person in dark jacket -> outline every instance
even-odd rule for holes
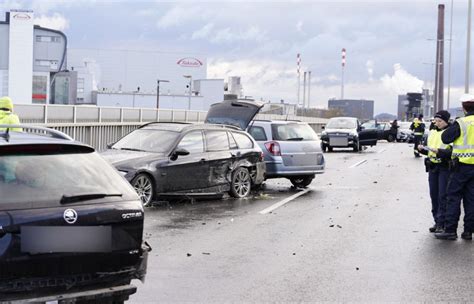
[[[397,121],[395,118],[391,124],[390,131],[389,129],[389,134],[393,136],[391,137],[394,141],[397,140],[398,136],[397,138],[398,130],[399,126]]]
[[[424,133],[425,131],[425,125],[422,119],[423,117],[420,113],[419,117],[414,119],[412,124],[410,126],[410,130],[412,130],[414,134],[414,153],[415,157],[421,157],[418,149],[418,145],[422,142]]]
[[[428,138],[426,146],[418,145],[418,150],[423,154],[428,156],[425,160],[426,171],[428,172],[428,178],[430,191],[431,203],[432,207],[431,210],[435,225],[429,228],[429,232],[437,232],[439,233],[444,231],[445,222],[446,204],[447,200],[446,191],[449,174],[449,161],[451,158],[452,150],[451,146],[443,143],[441,138],[442,134],[450,125],[449,123],[450,113],[444,110],[435,113],[434,119],[435,129],[431,130]]]
[[[457,233],[458,223],[461,211],[461,201],[463,202],[464,212],[464,231],[461,235],[461,239],[472,240],[472,234],[474,230],[474,95],[466,94],[461,97],[462,106],[466,116],[456,120],[453,125],[442,134],[442,141],[446,144],[453,143],[453,148],[451,166],[451,171],[447,188],[447,205],[445,217],[445,228],[444,232],[434,234],[438,239],[451,240],[457,239]]]

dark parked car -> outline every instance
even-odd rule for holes
[[[372,120],[373,121],[368,121],[363,123],[361,126],[362,126],[364,130],[375,130],[377,133],[377,139],[380,140],[386,140],[390,142],[392,142],[396,140],[396,136],[390,132],[391,126],[391,124],[387,122],[376,122]]]
[[[147,253],[150,249],[143,241],[143,228],[144,214],[142,205],[133,188],[91,147],[74,141],[64,134],[50,129],[21,126],[25,130],[31,130],[36,133],[0,131],[0,301],[12,301],[34,303],[89,300],[99,303],[123,303],[137,288],[129,283],[133,278],[145,279]],[[0,124],[0,128],[10,127]]]
[[[295,187],[306,187],[311,183],[316,174],[320,174],[324,173],[325,163],[318,136],[314,131],[307,123],[295,121],[260,120],[256,120],[249,126],[249,132],[258,143],[264,152],[266,167],[266,178],[277,178],[281,177],[288,178]]]
[[[261,105],[253,102],[233,101],[226,101],[211,106],[205,124],[163,123],[149,123],[130,133],[111,146],[103,155],[106,159],[110,161],[135,188],[145,206],[149,205],[153,200],[160,197],[164,198],[188,196],[197,198],[217,196],[227,192],[234,197],[240,198],[249,195],[252,187],[260,185],[264,181],[265,167],[262,150],[249,134],[243,131],[259,110]]]
[[[377,142],[377,130],[365,130],[358,119],[353,117],[332,117],[328,122],[324,130],[321,134],[321,146],[323,151],[333,151],[333,148],[351,148],[356,152],[362,150],[362,146],[374,146]]]

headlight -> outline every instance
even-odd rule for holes
[[[125,175],[129,172],[125,171],[118,170],[118,171],[121,176],[125,177]]]

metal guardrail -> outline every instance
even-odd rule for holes
[[[15,105],[15,112],[20,118],[22,124],[44,126],[58,130],[67,134],[77,140],[90,145],[100,151],[105,149],[108,143],[112,143],[134,130],[144,123],[156,121],[163,122],[180,122],[203,123],[207,113],[206,111],[191,111],[180,109],[160,109],[138,108],[101,107],[85,105]],[[258,114],[256,119],[271,120],[299,120],[309,123],[318,134],[321,130],[321,126],[326,125],[327,119],[310,117],[300,117],[292,115]]]

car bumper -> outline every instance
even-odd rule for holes
[[[266,162],[266,178],[277,177],[291,176],[304,175],[309,175],[320,174],[324,173],[325,167],[324,163],[320,165],[310,166],[286,166],[281,162]]]
[[[327,147],[340,147],[342,148],[347,147],[351,147],[354,145],[355,141],[357,138],[352,137],[354,136],[331,136],[329,137],[327,136],[323,138],[322,137],[321,142],[322,147],[323,145]],[[346,139],[347,137],[347,144],[330,144],[330,138],[335,138]]]

